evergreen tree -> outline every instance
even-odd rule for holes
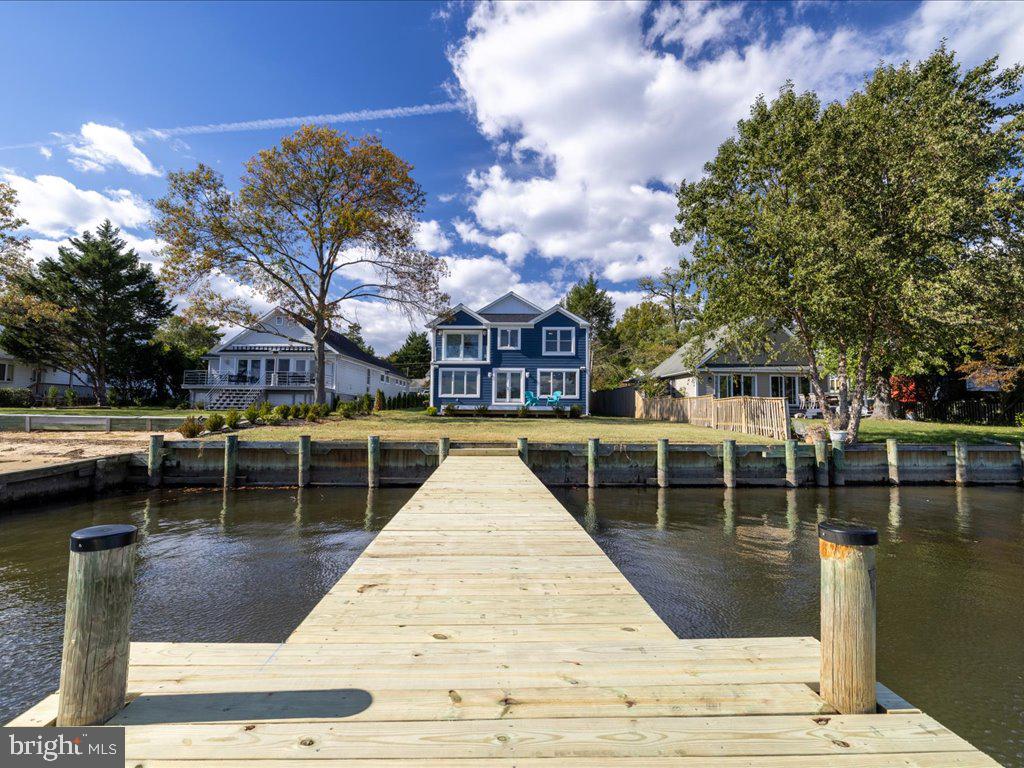
[[[429,370],[431,356],[429,343],[426,332],[413,332],[409,333],[403,345],[388,356],[387,360],[406,376],[413,379],[425,378]]]
[[[591,389],[613,388],[619,385],[624,375],[620,357],[619,344],[614,330],[615,312],[614,302],[606,290],[600,288],[594,275],[590,274],[586,279],[581,280],[571,287],[560,305],[590,323],[591,357]]]
[[[87,232],[58,249],[58,258],[45,258],[33,269],[13,277],[14,289],[38,304],[51,309],[34,320],[10,311],[3,312],[0,347],[31,364],[52,366],[74,371],[83,371],[90,378],[97,404],[106,405],[108,383],[127,372],[126,367],[139,358],[140,350],[148,345],[160,323],[171,314],[171,307],[150,266],[141,263],[135,251],[127,248],[116,227],[106,220],[94,234]]]
[[[370,355],[375,356],[374,348],[363,339],[361,331],[361,325],[358,323],[350,323],[347,331],[342,334],[354,343],[363,351]]]

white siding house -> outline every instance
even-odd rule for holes
[[[27,389],[31,391],[34,398],[39,399],[45,396],[50,388],[54,387],[63,395],[66,390],[71,389],[79,399],[88,399],[94,396],[90,378],[82,373],[72,373],[58,368],[33,366],[23,362],[0,350],[0,388]]]
[[[276,405],[312,402],[315,394],[315,368],[312,333],[305,323],[298,323],[276,308],[263,317],[258,328],[244,330],[227,339],[204,356],[209,366],[206,370],[186,371],[183,382],[193,404],[200,403],[211,409],[242,408],[253,402],[266,400]],[[325,379],[328,401],[352,400],[367,393],[373,395],[379,388],[388,398],[411,390],[409,379],[384,360],[368,354],[342,334],[332,331],[326,340]]]

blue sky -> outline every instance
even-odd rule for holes
[[[759,93],[771,94],[788,79],[829,99],[846,95],[877,62],[921,58],[945,38],[968,64],[998,53],[1005,63],[1024,60],[1024,4],[968,2],[894,3],[474,3],[392,2],[384,3],[0,4],[0,65],[5,73],[0,140],[0,176],[18,190],[37,258],[52,253],[61,240],[110,216],[142,254],[158,266],[158,244],[146,228],[150,201],[163,194],[166,172],[208,162],[233,183],[245,159],[295,129],[286,118],[348,114],[330,124],[354,134],[378,132],[386,145],[411,162],[428,199],[419,242],[450,265],[445,287],[455,299],[479,305],[513,287],[542,305],[553,303],[577,277],[593,271],[613,293],[620,309],[639,300],[634,280],[671,264],[682,255],[668,240],[674,217],[673,184],[694,177]],[[378,304],[363,302],[349,310],[381,352],[395,347],[410,329],[408,320]]]

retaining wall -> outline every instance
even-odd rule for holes
[[[186,416],[106,416],[15,413],[0,414],[0,431],[28,431],[129,431],[166,432],[175,431]]]

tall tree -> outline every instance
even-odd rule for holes
[[[171,307],[150,266],[141,262],[134,250],[128,249],[117,228],[107,220],[92,234],[88,232],[58,248],[58,258],[44,258],[36,268],[13,277],[14,290],[36,302],[53,309],[44,316],[31,317],[7,310],[3,313],[0,346],[12,354],[31,363],[55,366],[71,371],[83,371],[91,380],[97,404],[106,405],[108,384],[125,360],[134,359],[139,350],[149,342],[161,321],[171,314]]]
[[[594,275],[590,274],[573,285],[561,302],[562,307],[590,322],[591,356],[591,389],[601,389],[618,386],[623,377],[623,370],[619,356],[619,346],[614,332],[615,312],[614,301],[605,289],[600,288]]]
[[[315,400],[324,402],[325,338],[335,324],[346,317],[347,301],[379,299],[412,315],[439,312],[448,302],[438,283],[445,270],[444,262],[416,248],[413,237],[425,195],[411,176],[412,167],[371,136],[355,140],[326,127],[305,126],[276,146],[260,152],[247,163],[236,194],[229,191],[220,175],[204,164],[189,172],[170,173],[168,194],[156,203],[159,214],[153,230],[166,242],[163,278],[175,292],[189,295],[193,314],[222,323],[262,329],[254,302],[217,288],[219,279],[226,277],[246,287],[253,296],[279,306],[296,321],[312,324],[317,375]]]
[[[417,379],[425,377],[429,370],[431,354],[427,333],[411,331],[408,335],[402,346],[388,356],[388,360],[399,370],[412,379]]]
[[[759,98],[733,138],[722,145],[700,181],[681,183],[675,243],[693,243],[693,277],[697,291],[706,298],[699,317],[706,332],[722,326],[730,345],[747,348],[782,327],[792,327],[805,355],[814,392],[824,403],[826,373],[837,375],[840,404],[826,413],[832,429],[845,429],[849,440],[855,439],[867,389],[881,374],[910,373],[939,364],[970,328],[973,307],[961,288],[982,277],[985,253],[999,233],[999,221],[1019,221],[1024,193],[1019,169],[1024,165],[1024,120],[1020,103],[1021,67],[999,70],[994,59],[964,72],[942,47],[919,65],[880,66],[860,91],[822,111],[814,94],[797,94],[788,85],[770,105]]]
[[[24,272],[28,265],[27,258],[28,237],[16,234],[18,230],[28,222],[16,215],[17,197],[15,189],[0,181],[0,290],[4,289],[10,279],[15,275]]]
[[[655,277],[643,277],[638,280],[638,287],[651,299],[660,302],[668,313],[671,322],[677,333],[683,329],[684,324],[694,319],[697,307],[696,298],[693,294],[686,293],[692,285],[684,264],[674,268],[667,268]]]
[[[651,301],[645,301],[627,308],[614,328],[620,347],[624,366],[631,376],[638,371],[649,372],[678,348],[678,333],[669,311],[662,304]]]
[[[362,335],[361,324],[354,322],[349,324],[348,328],[343,335],[350,339],[358,347],[364,352],[370,355],[375,355],[375,351],[373,347],[366,342]]]

